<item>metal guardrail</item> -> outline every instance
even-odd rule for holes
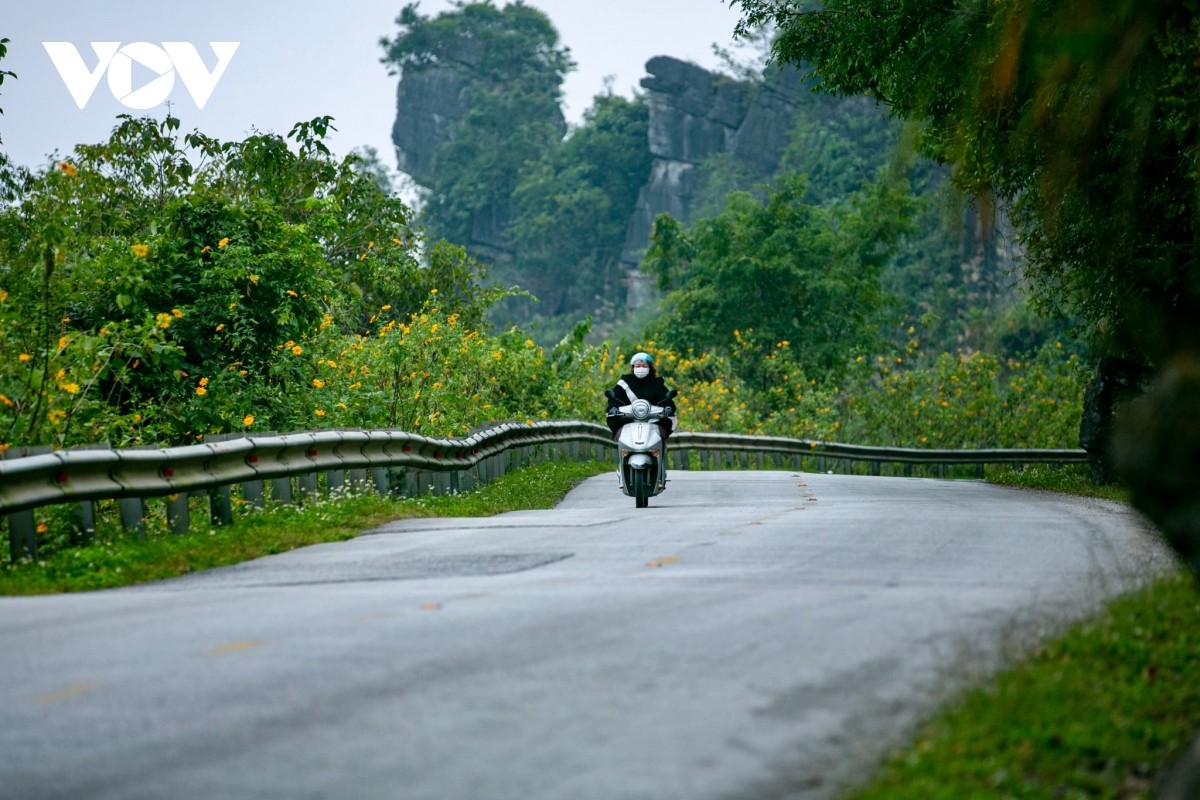
[[[685,449],[704,452],[769,454],[805,458],[814,458],[825,464],[839,462],[869,462],[872,474],[879,474],[881,464],[942,466],[953,465],[976,466],[981,478],[983,466],[989,464],[1083,464],[1089,461],[1088,453],[1081,449],[936,449],[868,446],[762,436],[746,436],[718,433],[681,433],[671,437],[670,443],[676,450]]]
[[[582,421],[553,421],[527,424],[503,423],[461,439],[435,439],[401,431],[377,430],[329,430],[281,435],[214,437],[204,444],[158,449],[81,449],[27,454],[12,448],[0,462],[0,518],[8,518],[10,550],[14,559],[37,556],[33,508],[57,504],[80,503],[75,523],[85,544],[94,530],[94,500],[119,500],[124,526],[137,529],[143,525],[145,498],[168,497],[167,522],[176,533],[188,530],[188,494],[209,494],[212,520],[222,525],[232,521],[230,486],[241,485],[244,500],[262,506],[264,484],[271,481],[273,498],[292,503],[294,478],[301,496],[318,492],[317,474],[325,474],[327,491],[351,482],[371,484],[381,493],[396,491],[393,479],[407,480],[400,494],[463,490],[503,474],[511,465],[514,453],[529,453],[533,458],[597,458],[616,446],[606,426]],[[1088,457],[1084,450],[1007,449],[945,450],[863,446],[773,437],[679,431],[670,440],[668,451],[671,469],[747,467],[752,454],[761,468],[768,456],[776,466],[781,459],[798,469],[814,458],[818,472],[840,463],[867,462],[875,475],[883,464],[975,465],[981,477],[984,464],[1087,463]]]

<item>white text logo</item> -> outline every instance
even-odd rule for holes
[[[145,42],[134,42],[121,46],[120,42],[90,42],[97,61],[93,68],[88,67],[74,44],[67,42],[42,42],[45,48],[78,107],[82,110],[91,98],[104,74],[114,97],[128,108],[142,110],[152,108],[166,101],[174,87],[177,73],[199,109],[203,109],[238,47],[239,42],[209,42],[210,46],[217,59],[216,65],[210,72],[193,44],[185,42],[162,42],[160,46]],[[135,89],[133,85],[133,66],[135,62],[156,76]]]

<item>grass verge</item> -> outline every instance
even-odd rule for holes
[[[1159,776],[1181,753],[1200,726],[1200,592],[1190,575],[1182,572],[1156,580],[1143,589],[1115,599],[1100,615],[1075,625],[1024,659],[966,693],[919,728],[910,746],[887,759],[872,782],[842,795],[843,800],[970,800],[988,798],[1019,800],[1150,799]],[[1035,467],[998,474],[990,480],[1012,486],[1124,500],[1123,490],[1092,486],[1084,475]]]
[[[416,498],[389,498],[369,493],[315,501],[303,506],[277,506],[240,515],[231,526],[193,525],[193,532],[174,536],[161,525],[152,525],[142,538],[123,532],[116,523],[100,525],[93,546],[60,549],[41,561],[0,564],[0,595],[28,595],[105,589],[164,579],[192,572],[232,564],[317,543],[346,540],[388,521],[405,518],[487,516],[514,510],[552,507],[581,480],[612,469],[611,465],[598,462],[559,462],[542,464],[508,474],[470,493]]]

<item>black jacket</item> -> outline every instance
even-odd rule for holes
[[[620,406],[631,404],[634,400],[620,383],[624,382],[638,399],[643,399],[655,405],[670,409],[671,419],[660,421],[660,425],[669,425],[669,430],[673,430],[676,410],[674,402],[667,399],[668,388],[661,376],[638,378],[631,372],[624,375],[613,388],[614,398],[608,398],[608,410],[610,411]],[[622,423],[610,416],[607,420],[610,428],[615,433]]]

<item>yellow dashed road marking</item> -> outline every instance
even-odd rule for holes
[[[265,646],[266,642],[255,640],[247,640],[245,641],[239,641],[215,647],[205,651],[205,655],[221,655],[234,654],[259,648]]]
[[[54,704],[100,688],[99,684],[87,682],[75,682],[60,690],[34,698],[38,704]]]

